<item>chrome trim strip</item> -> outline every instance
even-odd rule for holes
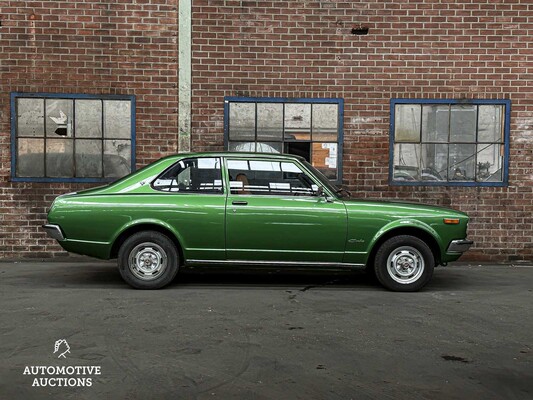
[[[41,226],[47,232],[48,236],[59,241],[61,241],[65,240],[65,238],[63,234],[59,225],[51,224],[46,224]]]
[[[463,239],[459,240],[452,240],[449,246],[448,247],[447,252],[452,253],[461,253],[465,252],[470,248],[474,241]]]
[[[355,267],[364,267],[365,264],[346,263],[330,262],[297,261],[275,261],[241,260],[211,260],[191,259],[186,261],[187,265],[205,264],[210,265],[229,265],[229,264],[241,266],[292,266],[301,267],[305,266],[314,267],[342,267],[346,268]]]

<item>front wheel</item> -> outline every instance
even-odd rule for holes
[[[119,250],[118,257],[118,264],[120,273],[123,279],[131,286],[138,289],[158,289],[164,287],[172,281],[178,272],[179,258],[178,252],[173,242],[166,236],[158,232],[152,231],[143,231],[134,234],[124,241]]]
[[[382,244],[376,253],[374,266],[376,276],[381,284],[386,288],[393,291],[401,291],[410,292],[419,290],[428,283],[432,276],[435,263],[433,253],[427,244],[422,240],[416,237],[408,235],[400,235],[389,239]]]

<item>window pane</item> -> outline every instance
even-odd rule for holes
[[[419,178],[423,181],[447,181],[448,159],[448,144],[422,144],[421,149],[421,173]]]
[[[338,135],[338,104],[312,104],[312,137],[314,141],[337,141]]]
[[[48,139],[46,145],[46,175],[49,177],[64,177],[66,178],[74,176],[73,140],[69,139]]]
[[[394,146],[393,175],[393,179],[397,181],[420,181],[421,167],[420,144],[400,144],[396,143]]]
[[[162,191],[191,193],[219,193],[223,191],[221,169],[221,162],[219,158],[193,158],[189,159],[181,160],[165,173],[156,179],[154,183],[154,188]]]
[[[229,151],[238,152],[255,152],[256,150],[256,143],[252,141],[253,142],[229,142],[228,145],[228,149]]]
[[[476,179],[477,181],[500,182],[503,180],[502,170],[503,172],[503,155],[504,150],[503,145],[497,144],[492,145],[482,144],[477,145],[478,152],[477,159],[477,174]]]
[[[476,138],[477,106],[471,105],[452,105],[451,108],[450,131],[450,142],[475,142]]]
[[[104,100],[104,138],[114,138],[131,139],[131,101],[113,100]]]
[[[311,104],[299,103],[287,103],[285,106],[285,140],[311,140]]]
[[[26,139],[20,138],[17,142],[17,158],[16,177],[44,177],[44,139]]]
[[[255,141],[255,103],[230,103],[229,118],[229,136],[230,140],[246,140]]]
[[[20,98],[17,101],[17,137],[26,136],[36,136],[40,137],[44,136],[44,99]]]
[[[312,165],[320,171],[329,179],[337,179],[337,143],[313,143],[312,148]]]
[[[283,134],[283,104],[279,103],[257,103],[257,136],[258,140],[271,141],[281,141]]]
[[[230,189],[232,194],[251,195],[271,195],[294,196],[304,195],[309,196],[314,194],[312,181],[301,170],[295,163],[286,162],[251,160],[247,161],[243,160],[228,160],[228,166],[230,177]]]
[[[102,140],[77,140],[75,150],[76,172],[76,177],[102,177]]]
[[[423,105],[422,124],[422,142],[448,142],[449,124],[449,105]]]
[[[131,169],[131,142],[128,140],[104,140],[104,177],[117,178],[127,175]]]
[[[73,117],[73,100],[65,99],[46,99],[45,103],[46,107],[46,135],[49,137],[72,137]]]
[[[473,181],[475,177],[476,148],[476,144],[450,144],[449,151],[449,180],[458,181]]]
[[[395,106],[395,142],[420,142],[420,130],[421,106],[414,104],[402,104]]]
[[[499,105],[479,105],[478,128],[478,142],[503,142],[503,131],[504,133],[503,124],[503,106]]]
[[[282,143],[280,142],[258,142],[256,151],[258,152],[265,153],[281,153],[282,151]]]
[[[98,100],[75,100],[75,137],[95,137],[102,138],[102,101]]]

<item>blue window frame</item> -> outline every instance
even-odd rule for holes
[[[391,185],[435,185],[458,186],[506,186],[508,181],[510,116],[511,100],[468,100],[392,99],[390,103],[390,148],[389,181]]]
[[[239,97],[225,97],[224,112],[224,141],[225,149],[231,151],[288,153],[302,156],[331,180],[337,182],[342,182],[343,121],[344,107],[344,99],[330,98],[324,99],[302,98]]]
[[[23,182],[104,182],[111,181],[126,175],[135,169],[135,95],[102,95],[12,92],[10,105],[11,109],[11,180]]]

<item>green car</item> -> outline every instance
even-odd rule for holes
[[[383,286],[393,291],[417,291],[429,282],[435,266],[457,260],[471,245],[473,241],[466,240],[468,216],[460,211],[425,205],[352,199],[346,190],[337,188],[319,171],[302,158],[282,154],[217,152],[181,154],[164,158],[106,186],[63,195],[56,198],[48,214],[48,223],[42,227],[67,251],[104,259],[117,259],[121,277],[134,288],[153,289],[164,287],[174,279],[181,265],[267,266],[344,268],[363,267],[374,273]]]

